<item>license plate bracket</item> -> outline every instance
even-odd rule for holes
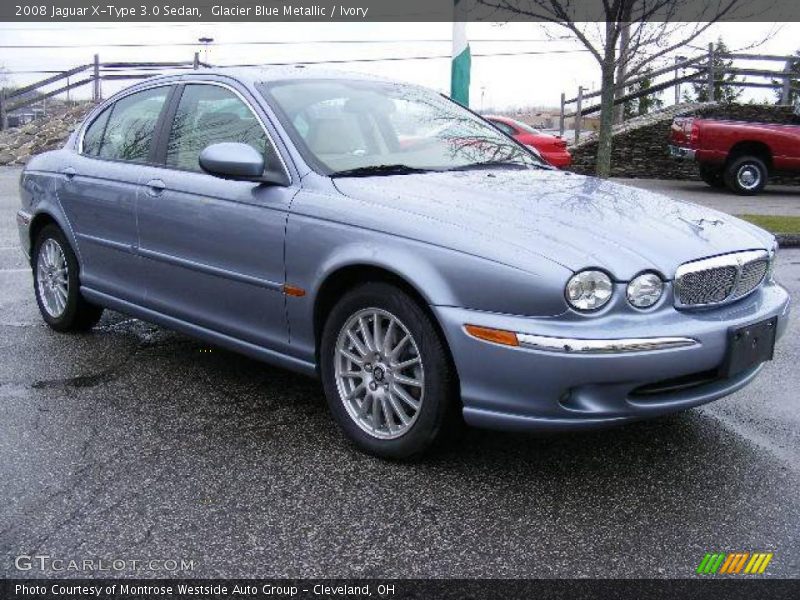
[[[728,348],[725,361],[722,367],[722,375],[726,377],[732,377],[757,365],[773,359],[777,326],[777,316],[769,319],[741,327],[731,329],[728,334]]]

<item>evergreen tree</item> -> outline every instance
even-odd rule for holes
[[[715,44],[712,63],[714,72],[714,97],[717,102],[728,104],[736,102],[743,92],[743,88],[733,85],[739,81],[735,74],[725,73],[724,70],[732,66],[733,61],[719,56],[729,51],[721,36]],[[692,98],[689,94],[685,94],[684,98],[700,102],[709,102],[707,80],[706,74],[700,74],[703,80],[692,84],[694,94]]]
[[[800,51],[797,51],[789,66],[789,70],[791,74],[790,79],[789,104],[795,104],[800,98],[800,91],[796,88],[800,88]],[[782,92],[783,80],[772,79],[772,83],[781,87],[774,90],[776,99],[776,104],[780,104],[782,100]]]
[[[650,94],[644,95],[636,99],[626,102],[624,106],[624,118],[628,119],[635,116],[639,116],[647,114],[662,107],[664,102],[660,97],[662,92],[655,92]],[[645,92],[651,88],[653,83],[651,75],[652,69],[647,69],[644,72],[640,81],[626,88],[626,93],[629,94],[641,92]]]

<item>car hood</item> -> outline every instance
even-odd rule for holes
[[[336,178],[334,183],[342,193],[361,202],[367,211],[361,215],[369,227],[466,252],[524,269],[534,256],[546,258],[574,271],[592,267],[606,269],[618,280],[627,280],[643,270],[652,269],[671,280],[677,267],[684,262],[739,250],[770,247],[773,237],[767,232],[724,213],[617,183],[555,170],[534,169],[530,170],[500,169],[444,172],[370,178]]]

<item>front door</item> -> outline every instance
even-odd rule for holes
[[[151,168],[138,197],[139,251],[144,261],[146,306],[188,322],[262,346],[283,350],[289,344],[283,292],[284,276],[284,239],[287,213],[295,188],[221,179],[202,172],[198,162],[199,153],[210,144],[221,142],[247,142],[274,161],[278,159],[262,124],[242,97],[226,86],[199,83],[184,85],[167,137],[164,168]]]

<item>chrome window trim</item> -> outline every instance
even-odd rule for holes
[[[618,339],[592,339],[564,338],[521,333],[515,333],[520,347],[553,352],[583,354],[609,354],[639,352],[646,352],[671,349],[693,346],[700,344],[697,340],[685,337],[622,338]]]
[[[674,305],[679,308],[693,309],[722,306],[746,297],[756,291],[766,278],[766,274],[752,290],[739,296],[735,295],[741,276],[743,266],[751,262],[762,260],[769,262],[769,252],[764,249],[758,249],[731,253],[685,263],[677,268],[674,279]],[[722,301],[702,304],[685,304],[680,301],[681,280],[685,275],[696,272],[726,267],[732,267],[736,269],[736,275],[730,292]]]
[[[282,154],[279,150],[263,119],[241,92],[229,84],[215,80],[199,79],[174,79],[174,80],[155,82],[151,84],[122,92],[114,96],[100,106],[95,114],[82,125],[77,142],[77,151],[80,155],[99,160],[110,160],[99,157],[84,154],[83,149],[84,136],[87,130],[96,119],[100,117],[107,108],[121,100],[133,94],[155,88],[182,85],[212,85],[226,89],[234,93],[244,104],[253,115],[261,127],[274,153],[280,160],[282,169],[287,176],[291,185],[293,181],[292,174]],[[165,164],[153,165],[170,170],[183,171]],[[130,163],[134,164],[151,164],[149,163]],[[115,162],[131,162],[129,161],[111,161]]]

